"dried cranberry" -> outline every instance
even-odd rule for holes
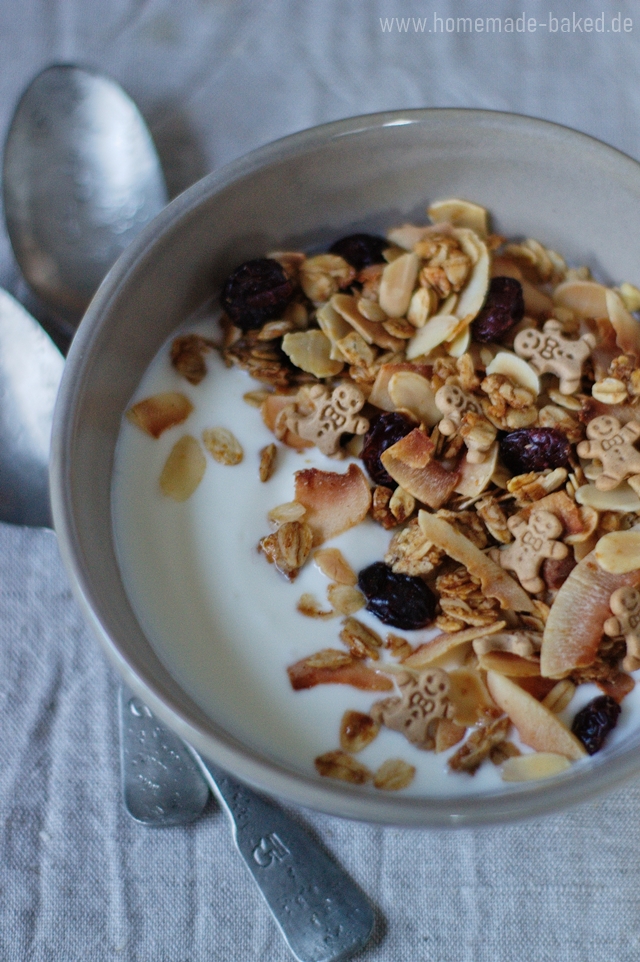
[[[421,578],[393,572],[390,567],[382,562],[377,562],[360,571],[358,578],[358,586],[367,599],[366,609],[376,615],[384,623],[400,629],[409,630],[420,629],[432,622],[435,616],[436,602],[434,595]]]
[[[500,455],[505,465],[514,475],[568,466],[572,448],[566,437],[556,428],[544,427],[521,428],[508,434],[500,439]]]
[[[572,732],[583,744],[588,754],[592,755],[599,751],[602,747],[607,735],[615,728],[621,711],[620,705],[609,695],[604,695],[595,698],[576,714],[572,726]]]
[[[471,325],[472,335],[475,340],[481,342],[497,342],[513,327],[521,320],[524,314],[524,301],[522,287],[519,281],[511,277],[499,276],[491,280],[485,302],[480,312]]]
[[[400,440],[412,431],[415,426],[411,419],[399,412],[388,412],[380,415],[371,420],[369,429],[365,435],[361,456],[367,470],[371,478],[376,484],[388,487],[395,490],[397,483],[388,474],[384,468],[379,456],[388,448]]]
[[[335,242],[329,249],[330,253],[340,256],[358,271],[372,264],[384,262],[383,251],[389,247],[389,242],[381,237],[364,233],[357,233],[342,238]]]
[[[221,293],[221,302],[224,309],[234,324],[245,332],[252,329],[261,327],[265,322],[280,316],[294,295],[294,284],[278,262],[269,258],[259,258],[244,262],[231,273],[226,280]]]

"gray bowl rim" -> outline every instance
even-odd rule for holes
[[[67,481],[70,471],[79,386],[94,344],[123,285],[129,282],[139,263],[149,257],[159,239],[216,192],[258,170],[287,157],[309,153],[313,148],[333,140],[391,126],[429,123],[432,119],[460,121],[479,127],[507,128],[554,138],[556,143],[581,141],[586,150],[593,151],[619,173],[640,180],[640,163],[607,143],[565,126],[520,114],[469,108],[411,108],[356,116],[309,128],[264,145],[205,176],[170,202],[119,257],[93,297],[69,351],[55,410],[51,444],[50,485],[53,520],[62,558],[77,602],[112,664],[127,683],[167,725],[207,757],[254,788],[291,803],[339,817],[402,827],[430,828],[488,826],[537,818],[581,803],[607,791],[640,773],[640,752],[625,751],[594,765],[521,791],[458,797],[407,797],[365,792],[343,782],[324,781],[293,771],[249,748],[212,722],[209,728],[189,717],[162,695],[154,684],[133,669],[96,609],[94,587],[83,569],[76,531],[76,517]]]

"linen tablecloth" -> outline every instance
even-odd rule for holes
[[[104,70],[120,81],[140,106],[156,138],[172,195],[208,171],[269,140],[324,121],[384,109],[426,106],[469,106],[521,112],[569,124],[640,157],[639,11],[626,0],[428,0],[146,0],[0,0],[0,137],[3,141],[16,100],[33,75],[52,62],[75,62]],[[283,962],[291,958],[232,844],[226,819],[213,802],[192,826],[153,831],[134,823],[123,810],[120,793],[116,714],[117,680],[80,619],[51,532],[0,526],[0,957],[4,960],[122,962]],[[375,937],[360,957],[368,962],[499,962],[630,962],[640,957],[640,783],[632,783],[580,808],[533,823],[479,831],[423,832],[370,827],[306,812],[301,814],[374,902],[380,915]],[[6,233],[0,226],[0,283],[30,306],[32,302],[15,266]]]

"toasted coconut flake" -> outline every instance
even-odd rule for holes
[[[434,426],[441,418],[441,414],[435,403],[435,394],[428,379],[415,371],[402,370],[392,374],[388,384],[388,393],[396,409],[409,410],[418,421],[430,427]]]
[[[344,615],[351,615],[364,607],[366,599],[362,593],[356,588],[351,586],[339,584],[331,584],[327,590],[328,600],[337,613]]]
[[[282,349],[298,368],[319,378],[331,377],[340,373],[344,366],[342,360],[332,360],[330,355],[332,350],[331,340],[321,331],[316,329],[285,334],[282,343]]]
[[[288,406],[295,405],[296,395],[269,394],[264,400],[261,406],[261,412],[262,418],[265,424],[271,431],[275,433],[277,419],[281,412]],[[288,428],[280,439],[286,445],[297,450],[313,447],[313,442],[303,439]]]
[[[614,574],[623,574],[640,569],[640,530],[623,530],[609,533],[600,538],[595,547],[595,557],[599,565],[604,571]]]
[[[468,539],[447,522],[425,511],[419,511],[419,524],[426,538],[444,551],[447,555],[465,566],[472,575],[480,580],[483,591],[490,597],[496,598],[504,609],[531,612],[535,610],[533,603],[529,596],[512,577],[505,572],[499,565],[481,551]]]
[[[206,468],[206,459],[198,442],[192,435],[184,435],[174,445],[165,463],[159,479],[160,488],[163,494],[179,502],[185,501],[194,493],[201,481]]]
[[[393,684],[387,676],[365,665],[362,660],[342,651],[327,649],[293,664],[287,670],[292,688],[297,691],[310,688],[320,684],[346,684],[361,690],[372,691],[388,691],[393,689]]]
[[[605,295],[607,314],[616,334],[616,342],[621,351],[640,357],[640,326],[637,321],[628,311],[622,299],[616,291],[607,288]]]
[[[134,404],[126,413],[128,420],[153,438],[157,438],[166,430],[184,422],[193,410],[193,404],[186,396],[178,392],[164,392],[152,396]]]
[[[406,350],[406,355],[409,360],[425,355],[429,355],[434,348],[446,341],[452,340],[459,333],[460,325],[460,318],[454,315],[437,314],[429,318],[426,322],[408,342]]]
[[[461,668],[449,672],[450,687],[449,692],[449,698],[454,707],[453,721],[463,727],[475,725],[481,717],[485,709],[490,708],[493,704],[485,685],[477,671],[467,668]]]
[[[640,497],[627,482],[622,482],[617,488],[605,491],[599,489],[593,484],[583,485],[576,490],[575,497],[578,504],[590,507],[598,511],[610,511],[622,513],[640,512]]]
[[[604,623],[610,614],[609,601],[614,591],[621,587],[629,586],[636,587],[640,582],[640,571],[634,571],[624,574],[612,574],[601,569],[596,561],[595,552],[591,552],[575,567],[557,593],[545,627],[541,652],[541,675],[552,678],[563,678],[576,669],[590,666],[595,659],[602,638]]]
[[[314,468],[302,470],[295,473],[295,500],[305,507],[307,513],[305,518],[313,532],[313,544],[316,546],[362,522],[368,513],[371,502],[371,492],[362,470],[356,464],[351,464],[345,474],[324,471]]]
[[[491,625],[478,627],[472,627],[454,632],[444,632],[431,640],[420,645],[403,661],[403,665],[414,670],[420,670],[430,666],[449,654],[456,648],[473,640],[503,630],[506,625],[506,621],[498,621]]]
[[[229,466],[233,466],[239,464],[243,459],[243,450],[239,442],[232,432],[225,428],[221,427],[206,429],[202,432],[202,439],[205,447],[217,463]]]
[[[571,763],[564,755],[551,752],[536,752],[529,754],[511,757],[504,762],[502,769],[502,780],[508,782],[516,782],[547,779],[561,773],[570,767]]]
[[[373,777],[373,784],[376,789],[390,791],[399,791],[409,786],[415,777],[416,768],[408,763],[401,759],[387,759],[375,773]]]
[[[427,212],[433,223],[449,222],[453,227],[471,228],[482,240],[486,239],[488,232],[488,213],[486,209],[474,203],[456,198],[433,202]]]
[[[584,280],[568,280],[557,286],[553,295],[553,300],[555,304],[568,309],[580,318],[590,318],[594,319],[608,317],[607,301],[606,296],[607,288],[596,282]]]
[[[558,720],[557,716],[518,685],[505,676],[489,670],[487,677],[487,684],[491,695],[498,706],[508,715],[524,743],[537,751],[557,753],[571,760],[579,760],[587,755],[582,743]]]
[[[403,317],[407,312],[416,282],[420,265],[420,258],[414,252],[406,252],[384,267],[380,284],[379,301],[381,307],[389,317]]]
[[[334,750],[317,757],[314,762],[316,769],[321,776],[340,780],[359,785],[367,783],[373,776],[369,769],[350,755],[340,750]]]
[[[361,751],[377,737],[380,727],[378,723],[370,716],[359,711],[348,710],[343,715],[340,727],[340,745],[344,752],[357,753]]]
[[[522,358],[510,352],[500,351],[486,368],[486,375],[499,374],[509,377],[511,381],[529,391],[536,397],[540,394],[540,380],[533,368]]]
[[[313,561],[324,575],[331,580],[336,583],[353,587],[357,584],[357,576],[342,554],[340,550],[336,548],[324,548],[316,551],[313,556]]]
[[[435,447],[429,437],[419,429],[414,429],[410,434],[385,450],[381,456],[382,463],[389,474],[401,487],[419,501],[434,509],[441,507],[448,499],[458,482],[459,476],[457,471],[448,471],[438,462],[430,460]]]

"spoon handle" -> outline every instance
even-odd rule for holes
[[[208,783],[232,821],[235,843],[293,954],[299,962],[336,962],[349,958],[365,945],[372,933],[374,922],[372,907],[361,891],[304,827],[285,813],[280,807],[236,781],[194,752],[196,758]]]

